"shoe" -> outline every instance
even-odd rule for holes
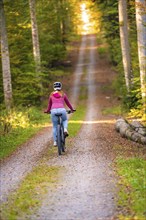
[[[68,129],[64,129],[64,134],[65,138],[69,136],[69,134],[67,130]]]
[[[55,140],[53,145],[56,147],[57,146],[57,142]]]

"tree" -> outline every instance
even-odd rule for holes
[[[120,36],[121,45],[122,55],[123,65],[125,77],[126,87],[128,92],[130,92],[131,84],[131,63],[130,48],[128,36],[128,32],[127,11],[127,4],[126,0],[119,0],[119,18]]]
[[[61,32],[62,36],[62,42],[64,43],[66,42],[67,34],[67,30],[69,26],[68,25],[68,20],[69,22],[68,15],[67,13],[66,13],[68,9],[66,0],[61,0],[60,3],[60,8],[62,13],[61,20],[61,30],[62,34]]]
[[[1,49],[2,63],[2,67],[3,83],[4,93],[5,105],[8,110],[11,108],[12,102],[12,87],[11,78],[10,63],[9,52],[7,36],[6,25],[5,17],[4,8],[3,0],[0,0],[0,21],[1,39]]]
[[[36,17],[35,4],[35,0],[29,0],[30,12],[31,17],[32,33],[33,49],[34,60],[35,62],[36,68],[36,72],[40,72],[40,48],[39,43],[38,30]]]
[[[9,46],[9,53],[11,64],[11,71],[13,90],[13,100],[16,105],[21,104],[24,106],[29,105],[27,104],[39,105],[43,90],[48,91],[48,85],[54,76],[53,71],[55,70],[50,70],[51,67],[59,68],[56,66],[62,62],[66,57],[67,50],[66,49],[66,44],[70,38],[71,34],[75,33],[76,22],[78,22],[76,9],[78,1],[76,0],[49,0],[35,1],[36,5],[32,6],[32,10],[36,9],[35,10],[35,14],[37,21],[37,27],[39,34],[39,43],[41,54],[41,63],[41,70],[39,70],[39,64],[36,69],[37,73],[34,73],[34,61],[32,39],[32,31],[30,23],[30,0],[26,1],[22,0],[17,1],[17,0],[10,1],[8,0],[4,0],[4,5],[5,15],[7,22],[7,31]],[[2,79],[2,62],[0,62],[0,102],[3,103],[4,101],[4,95]]]
[[[139,63],[140,73],[141,89],[142,99],[144,104],[146,104],[146,1],[144,0],[135,0],[136,15],[137,33],[138,49]]]

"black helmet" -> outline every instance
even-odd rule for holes
[[[61,90],[62,88],[62,84],[59,82],[55,82],[54,85],[54,90]]]

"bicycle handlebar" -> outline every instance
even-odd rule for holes
[[[67,113],[70,114],[76,111],[75,108],[72,112],[72,110],[66,110]]]
[[[76,111],[75,108],[72,112],[72,110],[66,110],[67,113],[70,114]],[[44,111],[44,113],[51,114],[51,112]]]

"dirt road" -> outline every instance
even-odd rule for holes
[[[106,138],[107,131],[110,134],[111,119],[113,118],[103,117],[101,109],[112,104],[112,100],[110,98],[110,94],[104,91],[104,88],[112,81],[114,74],[107,66],[103,65],[103,61],[98,58],[97,50],[96,37],[93,35],[83,36],[79,52],[78,60],[74,74],[74,80],[72,92],[72,101],[75,106],[80,90],[80,85],[84,85],[88,91],[87,108],[86,118],[81,130],[74,142],[72,148],[69,148],[64,156],[58,157],[57,155],[46,162],[51,166],[62,166],[64,171],[61,179],[57,185],[55,191],[49,191],[38,212],[28,218],[34,220],[73,220],[77,219],[82,220],[112,220],[116,214],[116,178],[112,166],[112,161],[113,157],[110,149],[111,145],[111,140]],[[1,201],[5,201],[10,192],[16,189],[25,176],[26,176],[39,161],[48,146],[52,135],[51,128],[46,128],[23,146],[13,155],[1,165],[1,184],[0,197]]]
[[[44,220],[72,220],[76,219],[83,220],[99,220],[97,219],[109,220],[113,219],[116,214],[116,207],[115,203],[116,199],[116,179],[112,170],[110,153],[108,148],[109,146],[104,137],[101,126],[102,119],[101,108],[102,108],[101,103],[106,103],[106,97],[102,90],[103,85],[107,83],[112,77],[112,73],[105,71],[98,61],[96,42],[95,36],[83,36],[78,63],[75,72],[77,76],[75,81],[76,89],[72,95],[76,98],[79,91],[79,82],[87,86],[88,93],[86,121],[75,141],[72,148],[67,151],[66,155],[61,158],[56,157],[48,161],[48,164],[54,166],[62,166],[65,170],[65,171],[62,177],[62,181],[57,185],[55,193],[48,192],[48,194],[43,202],[42,206],[36,214],[31,217],[31,219]],[[84,70],[86,73],[86,77],[81,82],[80,80]]]

